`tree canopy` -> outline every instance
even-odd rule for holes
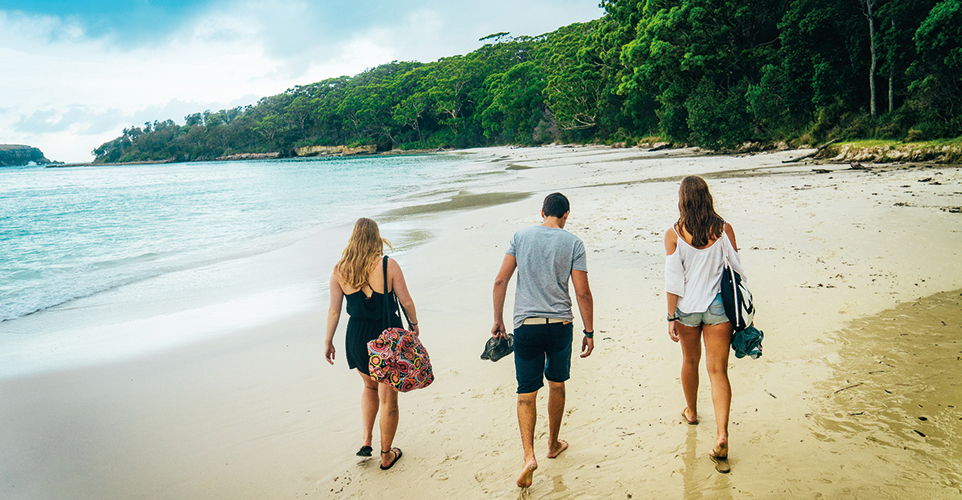
[[[187,115],[182,126],[169,119],[126,128],[121,136],[94,149],[97,162],[165,160],[182,161],[210,159],[229,154],[277,152],[286,157],[302,146],[375,145],[380,150],[571,142],[634,142],[647,137],[712,148],[734,148],[746,142],[796,141],[809,144],[832,137],[850,138],[930,139],[962,136],[962,0],[602,0],[606,13],[601,19],[569,25],[539,36],[488,35],[480,49],[427,63],[393,61],[361,73],[298,86],[245,107]]]

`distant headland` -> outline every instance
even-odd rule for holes
[[[52,162],[44,156],[43,152],[37,148],[25,145],[16,145],[0,144],[0,166],[18,166],[27,165],[31,162],[38,164],[48,164]]]

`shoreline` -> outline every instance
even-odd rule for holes
[[[127,162],[99,163],[93,162],[73,162],[69,163],[57,162],[39,164],[35,166],[47,168],[64,168],[87,167],[144,165],[170,164],[200,162],[220,162],[277,160],[339,159],[361,157],[400,156],[439,154],[462,150],[439,148],[431,149],[405,150],[396,150],[372,153],[363,153],[292,156],[286,157],[280,156],[280,152],[258,153],[241,153],[209,159],[195,160],[154,160]]]
[[[60,168],[160,164],[211,161],[248,161],[320,158],[340,158],[380,156],[400,156],[456,153],[461,154],[484,150],[499,149],[511,150],[549,148],[579,148],[590,147],[617,150],[633,150],[649,153],[664,151],[690,150],[693,156],[713,156],[734,157],[781,153],[807,153],[783,163],[800,162],[817,165],[850,162],[854,164],[863,162],[877,166],[894,165],[921,166],[962,165],[962,145],[950,145],[959,139],[947,139],[920,143],[889,140],[857,140],[835,144],[831,141],[821,147],[789,147],[783,143],[767,144],[750,143],[737,150],[710,150],[684,145],[674,145],[659,142],[633,146],[594,144],[565,144],[557,143],[531,147],[514,145],[482,147],[465,149],[447,148],[433,148],[406,150],[395,150],[366,153],[331,154],[282,157],[280,152],[256,153],[242,153],[205,160],[158,160],[108,163],[78,162],[67,163],[57,162],[38,165],[47,168]],[[334,148],[346,148],[346,146],[330,146]]]
[[[812,496],[910,496],[918,488],[929,496],[951,498],[962,494],[962,479],[947,473],[955,455],[939,458],[962,438],[948,422],[962,417],[959,390],[934,401],[944,409],[922,415],[947,430],[882,439],[885,428],[908,416],[871,413],[872,431],[854,431],[840,413],[861,411],[839,405],[872,384],[824,395],[860,381],[841,371],[843,359],[874,362],[884,340],[842,331],[874,316],[895,318],[888,311],[962,287],[962,269],[944,263],[961,261],[962,216],[940,208],[962,205],[962,171],[957,167],[850,171],[844,164],[826,174],[813,173],[810,165],[781,165],[788,152],[741,157],[662,155],[590,146],[467,150],[478,160],[515,165],[512,183],[470,195],[497,197],[499,192],[532,193],[509,203],[438,212],[398,226],[402,231],[426,224],[434,237],[397,255],[417,304],[424,341],[438,377],[430,388],[401,395],[401,420],[396,441],[405,455],[388,474],[357,456],[360,381],[339,359],[333,368],[323,362],[323,327],[327,294],[316,293],[309,310],[146,357],[64,372],[0,381],[0,395],[8,407],[0,416],[0,491],[12,498],[118,498],[164,496],[171,498],[368,498],[373,491],[427,499],[519,496],[513,484],[522,463],[517,427],[512,363],[478,360],[491,326],[490,289],[511,233],[538,222],[541,197],[552,191],[565,192],[573,205],[567,228],[585,241],[598,332],[596,350],[590,358],[574,359],[562,435],[572,446],[557,460],[542,460],[529,495],[544,498]],[[707,177],[719,212],[734,225],[758,311],[755,324],[766,333],[764,356],[758,360],[732,359],[732,474],[719,476],[706,456],[715,437],[707,376],[702,376],[698,427],[685,426],[677,415],[684,403],[677,374],[681,356],[664,331],[663,233],[677,215],[677,179],[691,173]],[[332,262],[306,243],[265,262],[263,270],[323,280]],[[535,451],[543,457],[545,423],[539,414]],[[938,394],[938,384],[959,382],[932,375],[924,380]],[[951,333],[960,331],[958,314],[942,317]],[[341,324],[334,345],[344,343]]]

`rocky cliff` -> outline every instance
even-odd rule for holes
[[[13,166],[26,165],[30,162],[34,162],[38,164],[45,164],[50,162],[39,149],[24,145],[0,145],[0,166]]]
[[[297,148],[295,150],[295,154],[300,157],[309,156],[329,156],[333,155],[348,156],[363,154],[374,154],[376,151],[376,145],[369,145],[350,148],[346,146],[312,146]]]
[[[824,149],[817,159],[830,159],[834,162],[860,162],[883,163],[910,162],[929,162],[939,164],[962,164],[962,147],[958,144],[920,144],[916,143],[898,144],[884,144],[876,146],[861,145],[857,144],[850,144],[834,145]]]

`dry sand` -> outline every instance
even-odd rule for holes
[[[310,311],[173,350],[120,363],[0,381],[0,498],[272,498],[369,499],[384,496],[407,499],[490,498],[962,498],[962,213],[962,171],[957,168],[899,165],[867,170],[831,165],[782,164],[797,151],[741,157],[701,156],[689,150],[649,152],[633,149],[548,147],[526,149],[494,148],[459,153],[503,164],[513,179],[492,193],[464,193],[445,206],[416,207],[391,217],[410,219],[413,235],[428,242],[398,255],[419,310],[422,338],[430,351],[437,379],[431,387],[400,396],[401,419],[396,443],[405,455],[390,472],[379,471],[376,460],[354,457],[359,441],[359,379],[341,360],[332,368],[322,360],[326,295]],[[552,191],[563,191],[573,203],[567,229],[584,239],[595,302],[596,351],[589,359],[574,359],[562,435],[571,446],[559,459],[546,460],[545,394],[540,401],[536,445],[540,467],[528,492],[513,485],[523,463],[516,418],[512,360],[489,363],[478,358],[491,326],[491,287],[512,232],[539,222],[540,199]],[[707,178],[721,215],[733,224],[758,310],[755,324],[766,333],[764,356],[757,360],[732,358],[731,474],[717,474],[707,456],[715,437],[707,374],[703,370],[698,427],[681,423],[680,348],[668,338],[664,315],[662,234],[677,217],[677,181],[693,173]],[[264,259],[259,265],[283,265],[324,280],[333,262],[313,262],[317,246],[344,245],[314,238],[284,250],[296,257]],[[344,343],[342,324],[335,345]]]

